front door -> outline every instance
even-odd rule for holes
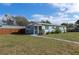
[[[33,34],[38,34],[37,26],[34,27],[35,33]]]
[[[43,32],[42,31],[42,26],[39,26],[39,34],[40,36]]]
[[[34,29],[34,34],[42,34],[42,26],[35,26]]]

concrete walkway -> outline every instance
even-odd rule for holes
[[[33,36],[35,37],[39,37],[47,39],[51,39],[61,41],[69,43],[79,44],[79,42],[67,40],[55,38],[51,37],[39,36]]]

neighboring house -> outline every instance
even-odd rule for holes
[[[74,32],[79,32],[79,24],[74,24],[73,31]]]
[[[7,25],[3,25],[1,26],[0,27],[0,34],[25,34],[25,26],[15,26]]]
[[[26,34],[46,34],[48,32],[52,32],[53,31],[54,32],[57,27],[62,31],[60,32],[66,32],[66,27],[64,26],[57,26],[52,24],[46,23],[29,23],[31,24],[27,25],[25,30]]]
[[[70,32],[79,32],[79,24],[75,24],[77,23],[73,24],[72,26],[67,27],[67,31]]]

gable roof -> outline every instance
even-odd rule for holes
[[[49,26],[53,26],[53,24],[45,23],[36,22],[32,22],[28,25],[38,26],[42,26],[44,25],[47,26],[45,25]]]

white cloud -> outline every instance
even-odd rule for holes
[[[52,23],[54,17],[52,16],[48,16],[39,14],[35,14],[33,15],[32,16],[32,21],[34,21],[38,22],[42,20],[45,20],[43,21],[48,20]]]
[[[79,18],[79,16],[77,15],[72,16],[75,18]]]
[[[50,5],[53,7],[54,6],[58,8],[60,10],[57,12],[57,16],[52,16],[54,15],[48,16],[44,15],[36,14],[32,16],[32,20],[38,21],[39,19],[39,21],[42,20],[48,20],[54,24],[60,24],[64,22],[69,23],[73,23],[78,20],[76,19],[79,19],[79,13],[78,15],[79,11],[79,4],[77,3],[52,3],[50,4],[49,2],[49,6]],[[69,15],[69,13],[70,13],[70,14]],[[77,14],[76,15],[76,13],[77,13]]]
[[[36,15],[32,15],[32,19],[30,20],[38,22],[38,21],[45,20],[43,21],[47,20],[54,24],[57,24],[58,25],[64,22],[68,22],[67,21],[65,21],[69,19],[67,18],[62,14],[60,14],[60,15],[55,17],[53,16],[49,16],[38,14],[34,14]]]
[[[73,15],[74,19],[73,21],[77,21],[79,19],[79,15]]]
[[[57,7],[61,10],[59,11],[68,11],[66,10],[71,8],[73,4],[71,3],[51,3],[50,5]]]
[[[77,3],[73,4],[70,8],[69,7],[67,12],[72,13],[79,12],[79,4]]]
[[[2,24],[2,21],[3,15],[0,15],[0,24]]]
[[[2,20],[3,16],[4,15],[0,15],[0,20]]]
[[[61,11],[69,12],[70,13],[75,12],[79,12],[79,3],[51,3],[50,5],[58,7],[60,10]]]
[[[67,21],[68,22],[72,22],[72,23],[76,21],[78,18],[79,20],[79,3],[51,3],[50,5],[53,7],[54,6],[58,8],[59,10],[57,14],[59,15],[57,16],[60,20],[63,19]],[[58,20],[58,19],[57,18],[57,20]]]

